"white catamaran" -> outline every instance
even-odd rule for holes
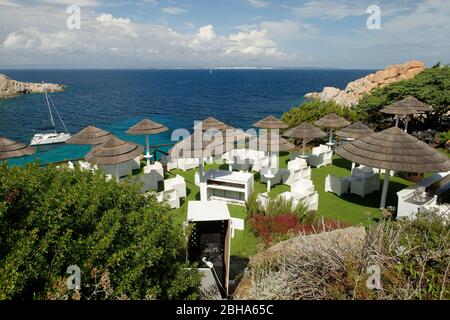
[[[51,125],[52,125],[52,132],[42,133],[38,133],[34,135],[31,141],[30,145],[32,146],[41,145],[45,145],[63,143],[68,140],[71,136],[56,107],[51,99],[48,94],[44,87],[44,93],[49,113]],[[53,115],[52,110],[52,106],[55,111],[65,130],[65,132],[57,133],[56,129]]]

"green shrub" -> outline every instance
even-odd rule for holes
[[[294,127],[298,125],[303,122],[308,122],[312,123],[326,115],[331,113],[335,113],[340,116],[352,122],[357,121],[359,118],[358,113],[353,110],[353,109],[337,105],[333,102],[322,102],[318,100],[314,100],[301,104],[300,106],[291,108],[291,109],[283,114],[281,119],[285,122],[291,127]]]
[[[257,200],[258,192],[253,192],[250,196],[246,204],[248,218],[254,217],[255,215],[259,215],[272,216],[272,217],[289,214],[296,216],[299,223],[312,223],[315,221],[316,215],[315,211],[308,210],[307,206],[300,202],[294,207],[292,199],[287,200],[281,197],[270,198],[266,208]]]
[[[41,169],[36,163],[22,167],[8,167],[4,161],[0,167],[0,299],[59,299],[72,298],[91,299],[118,298],[141,299],[151,298],[170,299],[194,298],[199,279],[197,272],[190,271],[179,255],[185,240],[182,228],[173,223],[174,217],[165,205],[159,204],[154,197],[147,198],[140,194],[138,186],[107,181],[104,175],[98,172],[94,173],[77,170],[58,169],[53,166]],[[81,290],[76,292],[68,291],[65,281],[68,276],[65,271],[72,264],[81,268]]]
[[[436,127],[441,116],[447,111],[450,104],[450,66],[445,66],[435,65],[437,66],[425,70],[414,78],[409,80],[401,81],[376,89],[369,94],[365,95],[355,108],[355,110],[360,116],[362,120],[372,123],[378,123],[387,118],[393,118],[388,115],[381,114],[379,110],[388,105],[411,95],[433,107],[435,112],[427,117],[428,125]]]
[[[435,142],[441,147],[445,147],[448,141],[450,141],[450,129],[449,131],[443,132],[438,132],[435,137]]]

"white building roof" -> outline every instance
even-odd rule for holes
[[[229,220],[231,217],[228,208],[227,204],[222,201],[211,201],[189,201],[188,206],[187,221],[206,221]]]

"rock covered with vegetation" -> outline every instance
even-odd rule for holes
[[[366,76],[349,83],[344,90],[332,87],[325,87],[322,92],[315,92],[306,94],[305,97],[310,98],[317,99],[323,102],[327,102],[331,101],[343,106],[350,107],[357,105],[364,95],[369,93],[375,89],[393,83],[400,81],[411,79],[420,73],[425,69],[424,63],[416,60],[412,60],[402,64],[389,65],[386,69],[377,71],[377,72]]]
[[[21,82],[11,79],[4,74],[0,74],[0,98],[7,98],[14,97],[21,94],[34,93],[44,93],[44,89],[48,92],[59,92],[64,91],[64,85],[59,84],[45,83],[41,83]]]
[[[284,242],[279,243],[251,259],[247,273],[236,293],[236,298],[247,299],[419,299],[450,299],[449,279],[450,255],[450,243],[448,221],[432,212],[424,212],[414,220],[386,221],[371,226],[367,229],[354,227],[306,236],[302,235]],[[373,278],[370,270],[379,270],[379,279]]]
[[[147,198],[140,194],[138,186],[107,181],[101,172],[94,173],[76,170],[72,171],[55,167],[39,168],[37,164],[8,168],[5,162],[0,165],[0,299],[179,299],[194,298],[199,281],[198,274],[187,266],[180,254],[186,240],[181,227],[173,223],[173,215],[167,206],[158,203],[154,197]],[[72,265],[78,266],[81,271],[81,290],[68,290],[66,269]]]

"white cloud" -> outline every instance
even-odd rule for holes
[[[12,1],[6,0],[0,0],[0,7],[13,7],[18,8],[16,7],[21,7],[21,5],[16,3]]]
[[[81,7],[95,7],[100,5],[101,4],[100,0],[41,0],[42,4],[43,3],[54,5],[66,6],[73,5],[77,5]]]
[[[268,35],[272,38],[279,40],[301,39],[319,36],[320,30],[312,25],[313,24],[304,23],[294,20],[284,20],[282,21],[263,21],[260,23],[260,27],[268,32]]]
[[[114,18],[111,14],[101,13],[97,18],[97,22],[98,20],[101,24],[101,25],[108,29],[112,32],[120,32],[127,35],[134,37],[138,37],[138,35],[135,30],[135,27],[130,23],[130,19],[126,18]]]
[[[282,52],[275,41],[269,37],[269,32],[259,27],[230,34],[218,34],[212,25],[201,26],[194,32],[182,33],[166,26],[149,23],[137,23],[128,18],[116,17],[109,13],[98,14],[92,11],[84,11],[81,30],[68,30],[65,26],[65,17],[58,8],[46,8],[46,27],[42,29],[38,23],[34,23],[40,15],[39,11],[27,8],[14,16],[7,15],[9,30],[3,35],[0,27],[0,60],[11,65],[15,63],[22,65],[24,61],[38,65],[50,65],[61,64],[65,67],[76,66],[90,67],[139,66],[171,66],[178,65],[193,66],[216,65],[225,66],[248,65],[283,65],[283,59],[291,56]],[[19,26],[27,25],[31,20],[36,27],[23,28]]]
[[[354,2],[346,3],[341,1],[329,0],[315,0],[307,2],[301,6],[293,8],[293,12],[299,16],[305,18],[314,18],[336,20],[340,20],[350,16],[358,16],[365,15],[367,7],[361,2]]]
[[[166,14],[175,15],[180,15],[185,13],[189,10],[179,7],[174,6],[170,7],[165,7],[161,8],[161,12]]]
[[[265,8],[269,6],[270,4],[271,3],[266,1],[260,0],[247,0],[248,3],[252,6],[258,8]]]

